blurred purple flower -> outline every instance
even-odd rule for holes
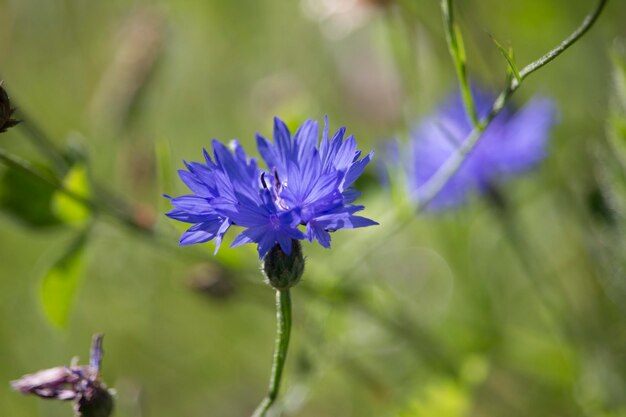
[[[555,122],[555,105],[549,98],[535,98],[519,111],[507,106],[489,125],[476,146],[468,156],[458,171],[435,198],[428,204],[427,209],[435,211],[453,207],[463,203],[471,192],[484,193],[500,181],[529,170],[545,158],[550,131]],[[467,138],[472,129],[467,117],[460,95],[456,95],[450,99],[434,114],[423,119],[412,133],[410,144],[410,162],[408,166],[408,181],[413,197],[420,200],[420,187],[424,185],[456,150],[459,145]],[[488,94],[474,90],[473,95],[477,111],[480,117],[485,116],[489,111],[494,98]]]
[[[257,243],[260,259],[277,243],[286,254],[291,254],[291,239],[317,241],[324,247],[330,247],[330,232],[344,228],[353,228],[374,225],[374,221],[353,214],[365,208],[350,204],[360,195],[352,186],[372,158],[372,153],[359,160],[361,152],[356,149],[356,141],[352,135],[344,140],[345,128],[341,128],[329,140],[327,119],[321,141],[318,145],[318,123],[309,119],[292,136],[285,124],[279,118],[274,119],[274,143],[257,134],[258,149],[267,166],[267,171],[258,168],[255,160],[247,157],[242,147],[235,140],[231,144],[232,152],[219,142],[213,141],[214,159],[204,150],[205,163],[185,163],[187,170],[179,170],[180,177],[193,194],[170,198],[174,208],[166,214],[172,219],[195,224],[181,236],[180,245],[205,242],[215,239],[217,252],[223,236],[232,224],[246,228],[233,240],[232,247],[248,243]],[[306,234],[297,227],[304,225]]]

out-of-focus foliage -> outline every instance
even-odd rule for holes
[[[60,190],[56,190],[51,202],[52,209],[58,218],[68,224],[79,226],[84,224],[91,216],[91,212],[90,208],[86,206],[84,202],[79,201]],[[87,171],[87,167],[83,163],[78,163],[69,170],[62,182],[63,188],[76,196],[88,201],[91,195]]]
[[[229,248],[226,241],[215,258],[212,243],[189,249],[175,246],[181,230],[161,214],[169,208],[162,194],[180,195],[187,191],[174,176],[184,160],[198,160],[212,137],[225,141],[236,137],[248,149],[254,149],[254,132],[270,135],[273,115],[281,116],[291,128],[310,117],[320,120],[327,113],[333,130],[345,124],[364,150],[383,149],[388,138],[406,141],[411,127],[455,89],[456,78],[442,28],[439,2],[348,0],[298,1],[69,1],[0,0],[0,76],[23,123],[0,135],[0,148],[32,162],[34,167],[102,206],[95,214],[44,182],[0,163],[0,385],[0,417],[67,417],[70,408],[11,393],[7,382],[27,372],[66,362],[95,331],[107,334],[104,379],[117,390],[117,417],[248,416],[265,393],[275,329],[272,291],[262,282],[254,247]],[[626,417],[626,250],[623,219],[626,208],[626,121],[624,55],[626,4],[613,0],[588,35],[552,63],[527,79],[512,101],[520,105],[537,93],[554,98],[560,114],[547,159],[533,172],[501,188],[505,210],[478,196],[456,211],[418,216],[373,252],[372,246],[410,212],[397,167],[390,167],[392,188],[379,187],[375,170],[371,166],[357,186],[363,193],[364,215],[382,223],[379,227],[335,234],[331,251],[305,243],[306,267],[302,282],[293,289],[294,327],[280,406],[288,416],[534,416]],[[514,49],[516,67],[522,67],[558,43],[576,27],[595,2],[470,0],[454,2],[469,74],[479,85],[499,91],[511,69],[501,54]],[[76,137],[86,157],[70,167],[66,137]]]
[[[85,231],[68,246],[45,274],[42,279],[41,290],[41,299],[43,310],[45,314],[52,324],[59,327],[66,327],[69,316],[70,309],[83,273],[84,263],[84,253],[87,235]]]
[[[52,209],[52,199],[55,193],[54,189],[25,173],[14,168],[8,168],[3,171],[0,181],[3,183],[0,189],[0,205],[5,214],[9,214],[14,218],[27,225],[38,227],[57,225],[61,222]]]

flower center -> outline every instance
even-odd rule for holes
[[[273,181],[269,184],[264,172],[262,175],[261,179],[263,186],[271,192],[272,198],[277,208],[281,210],[288,211],[289,207],[285,201],[280,195],[283,189],[287,187],[287,183],[280,180],[278,173],[275,168],[271,177]]]
[[[269,221],[271,226],[273,230],[279,230],[280,226],[280,221],[277,215],[275,214],[271,214],[269,217]]]

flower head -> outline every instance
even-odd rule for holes
[[[362,227],[377,224],[371,220],[354,215],[364,207],[352,205],[359,194],[352,186],[372,158],[372,153],[361,159],[353,135],[344,139],[346,128],[341,128],[329,139],[327,120],[323,131],[321,143],[318,143],[318,123],[309,119],[292,135],[280,119],[274,118],[274,142],[257,134],[258,150],[267,166],[266,170],[258,167],[255,159],[248,158],[242,147],[234,140],[230,150],[217,141],[213,141],[213,158],[204,150],[205,163],[185,163],[187,170],[179,170],[179,176],[193,194],[170,198],[174,208],[166,214],[173,219],[194,224],[181,237],[180,244],[184,245],[215,240],[217,250],[225,233],[232,224],[245,228],[232,242],[232,247],[248,243],[257,243],[260,258],[277,244],[286,255],[291,254],[292,240],[316,240],[324,247],[330,247],[330,232],[340,229]]]
[[[459,170],[450,180],[441,191],[426,207],[431,210],[437,210],[453,207],[465,201],[471,192],[485,192],[501,180],[528,170],[545,158],[550,130],[555,121],[555,106],[551,100],[544,98],[535,98],[519,111],[507,107],[489,124],[476,146],[466,158]],[[420,199],[420,189],[454,153],[458,147],[468,136],[472,129],[467,117],[459,94],[449,100],[434,114],[423,119],[413,131],[410,146],[410,161],[407,168],[409,185],[415,198]],[[486,116],[494,98],[483,92],[473,91],[474,100],[479,116]]]

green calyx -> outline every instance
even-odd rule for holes
[[[279,245],[275,245],[267,254],[263,259],[262,264],[262,270],[269,284],[274,288],[278,290],[285,290],[290,288],[297,284],[300,280],[304,271],[304,267],[305,263],[300,242],[297,240],[292,240],[292,246],[290,255],[285,254]]]

